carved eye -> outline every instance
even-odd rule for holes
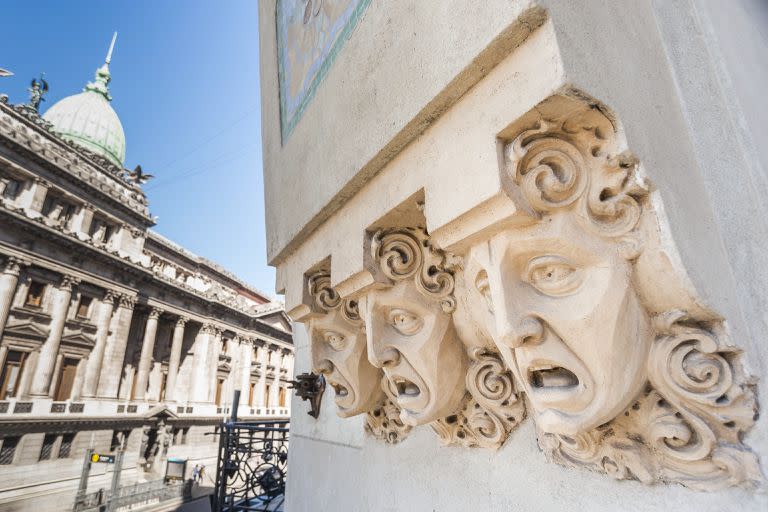
[[[567,295],[575,291],[580,285],[582,281],[582,276],[580,270],[561,257],[548,255],[534,258],[528,263],[526,271],[526,278],[529,283],[543,293],[553,296],[560,296]]]
[[[334,331],[325,331],[323,334],[323,338],[326,343],[331,346],[334,350],[339,351],[343,349],[346,343],[346,338],[341,334]]]
[[[389,314],[389,318],[390,324],[399,332],[404,335],[409,336],[414,335],[420,331],[423,325],[422,319],[407,310],[401,309],[392,309]]]

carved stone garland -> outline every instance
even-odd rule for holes
[[[513,377],[498,355],[484,349],[474,348],[470,355],[472,362],[467,372],[466,381],[468,392],[464,399],[461,411],[457,414],[434,422],[430,424],[443,444],[496,449],[500,447],[511,433],[525,417],[525,405],[516,394]]]
[[[391,399],[387,398],[381,404],[381,405],[366,415],[365,431],[375,439],[388,444],[396,444],[407,437],[412,428],[401,421],[400,416],[400,409],[393,403]]]

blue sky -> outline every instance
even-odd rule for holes
[[[44,71],[51,89],[40,109],[44,111],[59,99],[80,91],[103,61],[114,29],[119,33],[111,65],[113,105],[122,122],[127,137],[126,166],[131,170],[138,164],[157,177],[145,185],[152,213],[160,217],[155,230],[198,254],[219,263],[264,292],[274,296],[274,270],[266,265],[265,246],[259,92],[258,13],[257,0],[128,0],[104,2],[79,0],[55,1],[2,0],[3,27],[0,31],[0,67],[13,71],[16,76],[0,79],[0,91],[8,94],[12,103],[26,101],[29,81]]]

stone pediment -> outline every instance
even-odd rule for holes
[[[179,416],[172,411],[166,406],[164,405],[158,405],[149,409],[143,416],[148,419],[161,418],[168,418],[175,419]]]
[[[79,329],[75,330],[71,330],[67,329],[64,334],[62,338],[62,344],[93,346],[95,343],[95,336],[91,333],[84,332],[84,330]]]
[[[42,325],[30,320],[14,323],[9,323],[6,328],[4,333],[4,337],[17,337],[27,339],[33,339],[43,341],[48,335],[49,329],[47,325]]]

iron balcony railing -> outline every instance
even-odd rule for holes
[[[246,422],[237,422],[237,411],[235,406],[230,420],[222,424],[219,447],[219,452],[214,499],[215,512],[281,512],[283,508],[287,473],[289,426],[289,420]],[[237,404],[240,397],[236,396],[233,403]]]

